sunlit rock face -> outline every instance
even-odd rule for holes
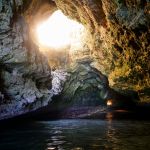
[[[138,91],[139,94],[142,100],[149,100],[149,94],[150,80],[149,76],[150,68],[149,58],[150,44],[149,46],[150,40],[150,2],[146,0],[136,0],[132,1],[128,0],[100,0],[102,1],[94,0],[86,0],[82,1],[78,0],[73,1],[65,0],[61,1],[57,0],[55,1],[57,6],[67,15],[71,18],[73,18],[84,24],[91,34],[88,36],[90,39],[88,45],[91,51],[91,55],[95,60],[95,67],[99,69],[102,73],[108,76],[110,84],[113,88],[120,89],[132,89]]]
[[[106,95],[105,86],[109,88],[107,77],[111,86],[119,91],[125,89],[138,91],[140,97],[147,101],[149,98],[149,90],[150,82],[149,78],[150,66],[149,62],[150,40],[150,2],[147,0],[136,0],[132,1],[128,0],[76,0],[72,1],[68,0],[29,0],[0,0],[0,84],[0,119],[12,117],[35,110],[48,104],[53,96],[59,94],[63,90],[63,95],[64,99],[71,99],[71,97],[78,100],[78,105],[85,102],[82,100],[85,99],[88,104],[92,103],[98,105],[102,102]],[[71,19],[73,19],[85,26],[86,33],[81,40],[81,48],[77,50],[75,46],[66,47],[61,51],[57,51],[54,53],[51,51],[45,55],[37,45],[36,30],[37,23],[44,21],[58,9]],[[92,94],[96,93],[95,102],[91,102],[89,98],[85,95],[91,87],[90,83],[96,88],[92,88],[93,92],[88,96],[92,98]],[[68,73],[63,70],[58,70],[61,65],[61,69],[69,66],[72,71]],[[83,61],[86,58],[94,60],[90,65],[90,66]],[[95,77],[98,73],[101,77],[100,81],[96,83]],[[83,91],[80,94],[76,88],[72,88],[75,84],[77,88],[82,87]],[[75,68],[70,65],[76,61],[80,62]],[[84,86],[78,85],[78,83],[82,81],[82,77],[84,77]],[[91,79],[87,81],[86,77],[89,75],[93,75]],[[72,92],[66,90],[67,85],[71,87]],[[114,93],[110,91],[110,97],[115,99],[113,95]],[[74,96],[74,91],[77,92],[78,97]],[[101,89],[97,88],[100,85],[104,85]],[[67,81],[63,89],[63,85],[67,78]],[[92,71],[92,74],[87,68],[89,67]],[[73,85],[70,83],[73,78]],[[56,69],[56,71],[50,71]],[[100,103],[97,100],[100,99]]]

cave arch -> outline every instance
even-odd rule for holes
[[[92,58],[93,62],[87,58],[84,64],[80,60],[83,60],[83,57],[76,63],[86,67],[87,61],[90,62],[92,67],[96,68],[108,77],[110,85],[120,92],[124,89],[136,90],[146,102],[149,98],[149,90],[150,84],[149,75],[150,69],[148,59],[149,61],[149,36],[150,32],[149,27],[150,23],[149,14],[149,3],[145,1],[141,8],[139,5],[141,1],[135,1],[133,6],[128,0],[124,0],[126,5],[117,1],[103,0],[100,1],[96,0],[83,0],[85,1],[76,0],[72,1],[68,0],[30,0],[18,0],[8,1],[2,0],[0,6],[0,14],[1,18],[0,27],[0,66],[7,66],[1,68],[0,75],[2,79],[1,79],[6,90],[0,91],[1,97],[5,97],[3,91],[6,91],[8,96],[12,97],[11,101],[4,105],[2,111],[8,113],[8,118],[11,114],[11,110],[17,108],[14,112],[13,116],[30,111],[34,108],[36,109],[46,105],[51,101],[52,93],[46,92],[51,88],[52,78],[51,69],[48,62],[39,50],[39,49],[35,44],[35,38],[33,32],[35,31],[37,22],[44,20],[56,10],[61,9],[65,15],[76,20],[84,25],[89,32],[85,47],[84,48],[83,55]],[[8,110],[7,104],[11,104],[10,110]],[[118,47],[122,48],[120,54]],[[138,48],[133,45],[138,44]],[[137,35],[137,31],[141,33]]]

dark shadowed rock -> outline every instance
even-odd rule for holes
[[[107,77],[101,74],[97,69],[92,67],[90,64],[91,63],[90,60],[78,60],[71,68],[69,71],[69,73],[70,75],[65,83],[62,93],[62,95],[61,95],[64,102],[65,103],[71,103],[71,105],[76,106],[90,106],[105,105],[105,101],[107,93],[108,86],[109,86]]]

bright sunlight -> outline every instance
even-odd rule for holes
[[[57,10],[51,15],[49,19],[43,22],[37,26],[37,36],[39,44],[39,45],[48,47],[57,49],[58,48],[62,48],[70,45],[74,42],[79,42],[80,38],[79,40],[80,36],[77,34],[80,34],[80,31],[84,30],[84,26],[79,23],[68,18],[59,10]],[[78,40],[75,39],[78,38]]]

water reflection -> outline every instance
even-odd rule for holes
[[[110,119],[109,121],[108,119],[107,131],[107,135],[106,133],[107,137],[107,144],[105,145],[105,149],[115,149],[115,150],[119,149],[118,146],[118,140],[119,140],[116,136],[116,130],[113,126],[112,119]],[[111,116],[110,118],[112,118]]]
[[[63,149],[62,145],[67,141],[63,140],[65,139],[65,136],[60,135],[62,134],[62,131],[60,130],[54,129],[57,131],[54,131],[54,132],[51,136],[49,140],[47,142],[47,150],[63,150]]]
[[[105,121],[97,120],[61,120],[57,121],[37,122],[31,124],[7,129],[0,131],[0,150],[58,150],[136,150],[143,150],[150,149],[150,122],[142,121],[117,121],[109,120]]]

